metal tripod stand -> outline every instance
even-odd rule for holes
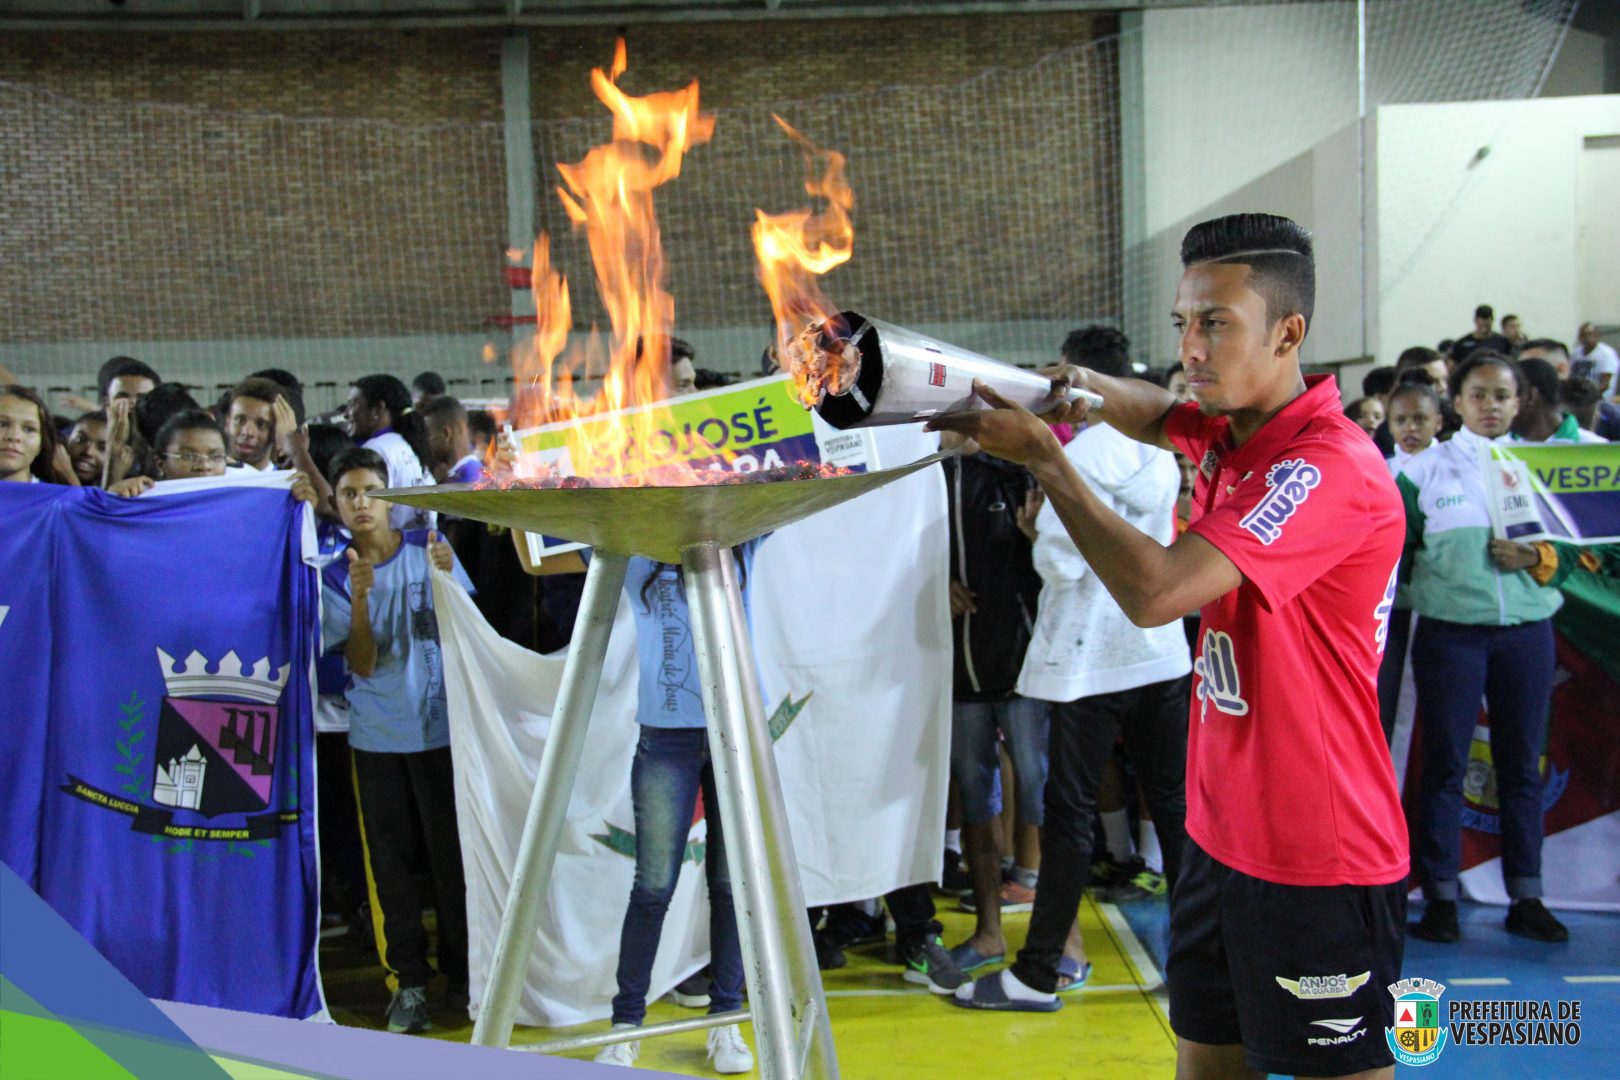
[[[761,1076],[766,1080],[837,1079],[838,1064],[750,642],[731,546],[870,491],[934,463],[938,455],[898,468],[829,479],[664,488],[478,489],[455,485],[381,492],[390,500],[595,545],[576,626],[531,799],[473,1042],[485,1046],[507,1047],[582,753],[628,561],[627,552],[683,565],[709,738],[750,1001],[750,1010],[551,1042],[522,1049],[554,1053],[752,1020]]]

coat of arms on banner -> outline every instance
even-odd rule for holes
[[[274,670],[268,657],[246,666],[232,649],[215,663],[194,649],[181,664],[159,647],[155,651],[165,688],[155,739],[143,749],[148,733],[145,703],[135,694],[124,707],[117,747],[121,760],[114,769],[125,777],[119,796],[71,774],[61,790],[82,800],[132,817],[135,832],[181,841],[267,842],[300,816],[296,809],[278,811],[272,804],[281,729],[280,700],[290,675],[290,663]],[[183,811],[211,819],[226,815],[243,815],[243,820],[206,826],[176,824],[175,816]]]
[[[173,658],[159,648],[157,653],[166,685],[154,752],[153,801],[166,806],[194,810],[208,818],[227,813],[259,813],[269,808],[274,771],[279,715],[278,702],[287,680],[290,664],[273,673],[266,657],[247,670],[233,650],[220,660],[211,675],[205,657],[193,650],[179,671]]]

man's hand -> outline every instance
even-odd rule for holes
[[[358,600],[366,597],[374,583],[374,565],[371,561],[360,556],[354,548],[348,548],[345,553],[349,564],[349,579],[351,600]]]
[[[124,497],[134,497],[139,495],[154,486],[154,481],[148,477],[141,476],[121,480],[112,484],[107,490],[112,494]]]
[[[307,430],[297,425],[296,414],[284,395],[278,395],[273,405],[274,437],[284,460],[289,462],[298,460],[300,449],[307,450],[309,439]]]
[[[75,470],[70,456],[65,445],[58,441],[53,454],[51,464],[52,471],[58,484],[70,486],[82,486]]]
[[[950,605],[953,618],[958,618],[967,613],[976,613],[976,595],[962,582],[952,579],[950,583]]]
[[[1056,409],[1042,416],[1050,424],[1065,423],[1077,425],[1086,423],[1091,405],[1083,398],[1070,403],[1065,396],[1069,389],[1090,389],[1090,372],[1086,369],[1070,364],[1061,364],[1041,370],[1040,374],[1052,380],[1054,393],[1059,399]]]
[[[975,441],[983,451],[1015,463],[1028,465],[1036,461],[1061,456],[1062,448],[1054,434],[1044,421],[1020,406],[1008,401],[982,382],[975,380],[974,391],[991,408],[939,416],[929,422],[926,429],[958,432]],[[1070,416],[1072,409],[1065,407],[1059,411],[1062,416]]]
[[[1026,493],[1023,504],[1015,510],[1015,524],[1023,535],[1032,543],[1036,541],[1038,533],[1036,520],[1045,502],[1045,492],[1033,485]]]
[[[313,508],[319,509],[318,496],[314,486],[309,477],[302,472],[295,472],[292,477],[291,490],[291,495],[293,499],[307,503]]]
[[[436,531],[428,531],[428,553],[433,564],[437,569],[449,573],[453,567],[453,556],[451,546],[438,538]]]
[[[1508,540],[1492,539],[1489,543],[1489,554],[1493,562],[1500,570],[1509,572],[1534,568],[1540,561],[1540,552],[1534,546]]]

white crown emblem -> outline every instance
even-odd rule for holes
[[[159,647],[157,653],[169,697],[190,698],[220,695],[271,705],[278,701],[287,681],[291,664],[284,665],[274,674],[267,656],[258,662],[247,671],[233,649],[218,661],[216,673],[207,672],[207,659],[194,649],[186,659],[184,670],[177,674],[175,670],[175,660]]]

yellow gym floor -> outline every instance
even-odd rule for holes
[[[823,975],[842,1075],[849,1080],[920,1080],[948,1076],[972,1076],[984,1080],[1080,1077],[1130,1078],[1174,1072],[1174,1040],[1167,1023],[1160,975],[1116,908],[1096,905],[1088,895],[1080,910],[1081,930],[1093,971],[1087,988],[1065,996],[1065,1007],[1054,1014],[988,1013],[957,1009],[945,999],[901,979],[901,969],[886,959],[889,945],[872,945],[849,951],[847,967]],[[380,1029],[388,998],[374,953],[336,939],[323,943],[321,968],[333,1018],[346,1025]],[[640,1066],[707,1077],[703,1031],[643,1041]],[[436,1028],[429,1037],[468,1042],[472,1025],[465,1015],[442,1007],[442,980],[430,992]],[[955,911],[956,900],[935,895],[947,945],[957,944],[972,932],[973,916]],[[604,1021],[571,1029],[516,1029],[514,1043],[533,1043],[606,1028]],[[692,1017],[695,1013],[663,1000],[649,1006],[648,1023]],[[1023,940],[1029,915],[1006,915],[1003,922],[1013,952]],[[574,1056],[590,1059],[592,1050]]]

